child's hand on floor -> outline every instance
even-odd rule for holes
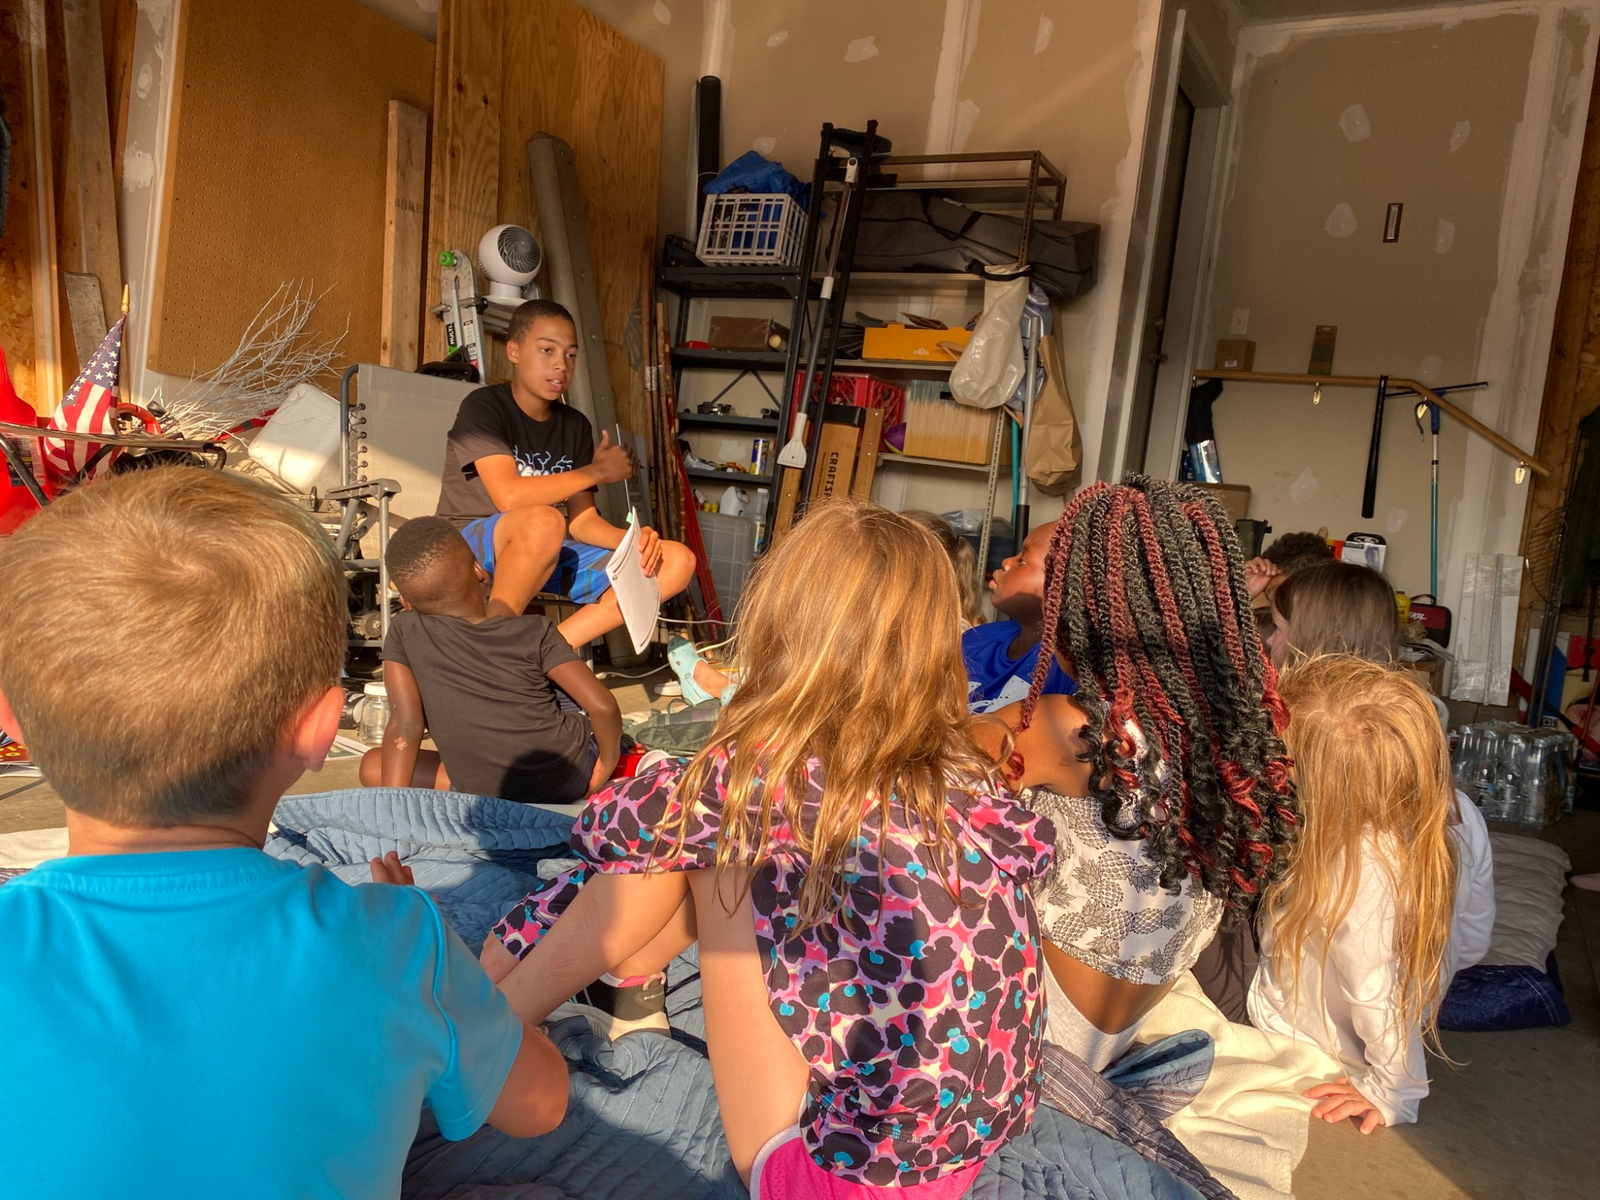
[[[647,577],[654,577],[661,566],[663,555],[660,536],[652,527],[642,526],[639,532],[638,547],[641,567]]]
[[[1248,596],[1253,599],[1261,595],[1272,578],[1279,574],[1280,569],[1276,564],[1263,557],[1257,557],[1248,561],[1245,565]]]
[[[409,866],[403,865],[396,851],[390,851],[381,858],[373,858],[369,863],[373,882],[393,884],[399,886],[414,886],[415,882],[412,870]]]
[[[1313,1106],[1312,1115],[1332,1123],[1348,1118],[1358,1119],[1360,1132],[1365,1136],[1386,1123],[1380,1111],[1355,1088],[1345,1076],[1336,1081],[1317,1085],[1305,1091],[1303,1096],[1320,1102]]]

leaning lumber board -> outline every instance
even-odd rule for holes
[[[403,101],[391,100],[388,107],[388,149],[387,153],[383,296],[380,323],[379,364],[409,371],[418,367],[418,348],[422,325],[422,301],[425,268],[423,264],[427,161],[427,114]]]
[[[116,320],[120,307],[122,276],[118,232],[117,194],[112,162],[113,137],[108,108],[100,0],[63,0],[69,155],[59,185],[71,201],[62,207],[77,224],[72,237],[63,239],[76,253],[62,264],[63,270],[97,277],[106,329]],[[86,361],[94,346],[78,346],[78,359]]]

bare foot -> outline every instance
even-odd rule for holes
[[[702,659],[696,662],[693,674],[694,682],[709,694],[715,697],[720,695],[728,686],[731,681],[728,676],[718,670]]]

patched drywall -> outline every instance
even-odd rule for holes
[[[1206,358],[1236,309],[1249,308],[1256,371],[1306,372],[1315,325],[1338,326],[1335,374],[1424,377],[1441,386],[1481,378],[1485,339],[1502,274],[1513,162],[1540,76],[1541,16],[1531,10],[1398,28],[1326,25],[1247,29],[1240,42],[1236,154],[1215,263]],[[1214,409],[1224,478],[1253,487],[1251,516],[1271,521],[1275,533],[1326,526],[1334,536],[1369,530],[1389,540],[1387,571],[1396,586],[1411,593],[1429,590],[1429,441],[1417,431],[1410,398],[1389,399],[1382,437],[1374,517],[1359,515],[1375,401],[1370,392],[1328,388],[1314,407],[1309,389],[1230,383]],[[1445,420],[1441,440],[1440,591],[1452,553],[1462,551],[1454,524],[1467,482],[1467,436],[1461,425]],[[1404,204],[1399,242],[1382,242],[1386,205]],[[1528,278],[1530,304],[1541,285]],[[1538,405],[1537,389],[1521,403]]]
[[[725,9],[733,35],[724,78],[724,154],[727,159],[754,147],[808,179],[823,121],[858,129],[875,117],[898,153],[1041,149],[1068,179],[1063,216],[1102,224],[1101,279],[1095,290],[1056,313],[1067,374],[1082,426],[1086,463],[1096,463],[1123,262],[1126,256],[1150,86],[1149,75],[1159,5],[1156,0],[1105,4],[1082,0],[1013,4],[992,0],[882,0],[869,6],[850,0],[733,0]],[[916,474],[904,490],[880,494],[887,502],[943,509],[982,505],[982,489],[977,477],[942,471]],[[927,301],[878,296],[849,306],[892,317],[901,307],[926,311]],[[967,316],[978,304],[948,298],[937,307],[941,316]],[[1060,501],[1035,495],[1035,520],[1052,518]],[[761,402],[753,383],[733,398],[743,409]],[[1203,0],[1220,45],[1226,45],[1218,8]],[[1008,487],[1002,486],[998,509],[1008,510]]]

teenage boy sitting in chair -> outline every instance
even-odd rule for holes
[[[481,566],[493,577],[488,615],[519,616],[537,592],[546,589],[583,606],[557,627],[570,645],[577,649],[624,623],[603,567],[627,532],[603,519],[594,503],[598,485],[625,480],[634,472],[631,456],[602,429],[598,448],[587,418],[562,402],[579,353],[575,324],[564,306],[545,300],[531,300],[517,307],[508,326],[506,353],[514,369],[513,381],[480,388],[464,398],[449,436],[437,514],[457,525]],[[658,578],[663,600],[684,590],[696,567],[692,551],[644,527],[637,542],[643,571]],[[566,503],[565,519],[554,506]]]
[[[537,1027],[522,1024],[423,891],[393,854],[372,864],[377,886],[350,887],[325,870],[273,859],[261,852],[277,800],[304,771],[319,769],[338,728],[348,591],[329,540],[312,519],[246,478],[190,467],[168,467],[95,481],[45,509],[0,545],[0,725],[24,741],[67,807],[68,853],[0,886],[0,1060],[5,1063],[0,1149],[5,1196],[200,1200],[221,1195],[395,1197],[426,1099],[447,1138],[466,1139],[485,1121],[524,1138],[555,1128],[568,1093],[566,1062]]]

